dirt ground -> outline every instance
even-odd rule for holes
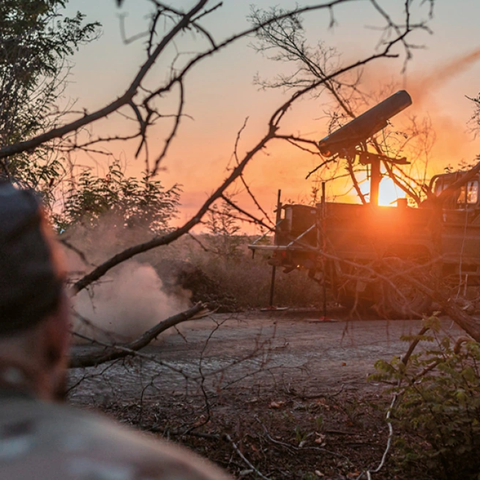
[[[144,430],[161,434],[186,444],[220,464],[239,478],[302,479],[338,479],[367,477],[365,471],[377,469],[387,444],[388,426],[384,418],[391,396],[385,392],[385,386],[367,380],[368,375],[375,372],[374,361],[403,355],[408,344],[399,337],[417,333],[421,327],[421,320],[404,320],[386,321],[369,314],[361,318],[350,318],[346,310],[334,309],[329,314],[336,322],[320,322],[321,312],[304,310],[265,313],[219,314],[186,323],[143,351],[143,356],[90,369],[72,370],[70,398],[72,403],[100,409]],[[372,479],[413,478],[396,469],[394,462],[388,461]],[[457,337],[462,332],[446,317],[442,322],[448,334]],[[418,472],[414,478],[430,478]],[[76,351],[90,348],[77,346]]]

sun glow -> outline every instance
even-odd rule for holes
[[[379,205],[384,206],[395,206],[397,198],[405,198],[405,193],[397,186],[395,184],[391,178],[386,178],[384,177],[380,183],[379,192]]]

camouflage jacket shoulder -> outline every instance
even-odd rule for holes
[[[149,435],[133,432],[103,417],[76,410],[68,406],[49,404],[33,399],[23,398],[0,398],[0,478],[13,480],[31,478],[38,480],[74,480],[227,480],[231,478],[206,460],[187,450],[163,440],[152,439]]]

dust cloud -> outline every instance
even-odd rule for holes
[[[114,268],[92,286],[82,291],[72,298],[73,313],[72,318],[72,331],[102,341],[125,341],[134,339],[161,321],[190,307],[190,292],[177,287],[174,294],[164,292],[162,281],[154,267],[142,258],[142,261],[129,260]],[[101,228],[92,230],[79,226],[69,234],[68,243],[74,245],[75,249],[65,248],[70,278],[79,278],[116,252],[126,247],[119,241],[128,237],[128,245],[133,245],[145,236],[145,232],[140,232],[135,241],[135,232],[129,231],[123,236],[123,229],[112,226],[112,218],[105,217],[101,223]],[[74,335],[73,341],[78,342],[83,341]]]
[[[73,330],[89,337],[93,337],[99,340],[110,340],[119,341],[133,339],[166,318],[188,308],[188,291],[183,297],[179,295],[167,295],[162,289],[162,282],[154,268],[151,265],[130,261],[122,265],[106,276],[90,291],[84,290],[74,298],[74,308],[81,318],[76,317],[74,321]]]

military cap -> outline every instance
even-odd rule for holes
[[[1,182],[0,187],[0,335],[6,335],[35,326],[58,306],[62,293],[62,278],[56,257],[55,250],[39,199],[32,191],[19,189],[8,182]]]

